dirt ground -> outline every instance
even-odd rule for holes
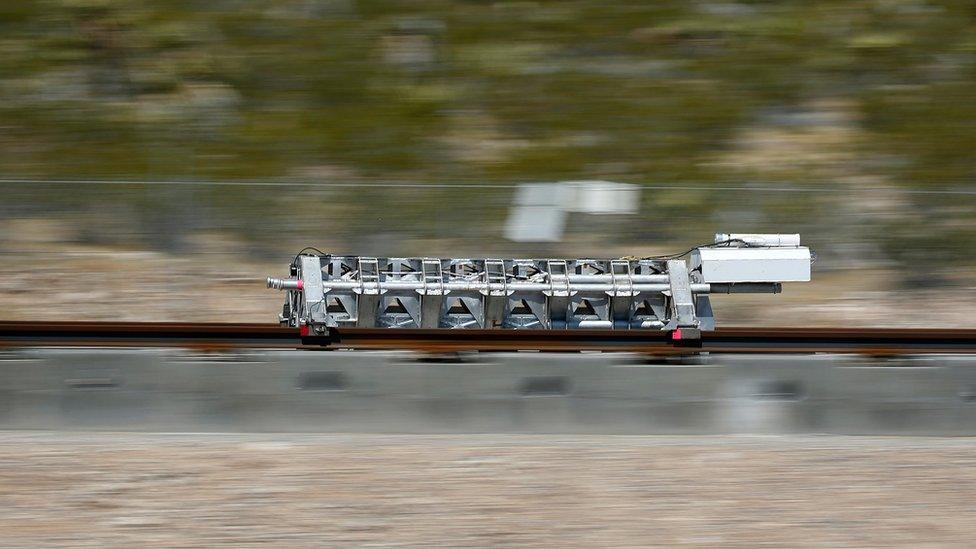
[[[976,530],[976,440],[932,438],[804,437],[656,437],[277,435],[91,434],[0,432],[0,547],[91,546],[138,547],[278,546],[461,547],[475,546],[566,547],[720,546],[971,546]]]

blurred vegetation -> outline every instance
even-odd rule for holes
[[[273,178],[356,181],[472,182],[601,179],[705,188],[644,193],[646,215],[667,211],[670,220],[709,218],[719,223],[739,218],[721,202],[723,186],[749,184],[814,186],[854,193],[835,199],[806,194],[740,200],[763,211],[763,223],[854,233],[881,246],[886,255],[905,262],[933,256],[932,242],[952,241],[945,256],[959,260],[958,250],[976,246],[972,197],[887,193],[885,189],[972,189],[976,169],[976,3],[961,1],[876,0],[759,2],[647,1],[309,0],[3,0],[0,9],[0,175],[7,177],[250,179]],[[208,215],[231,215],[230,224],[253,236],[261,231],[263,218],[245,214],[267,197],[217,188],[190,195],[209,204]],[[384,204],[409,225],[462,195],[464,188],[427,200],[344,193],[362,208]],[[134,187],[118,199],[142,218],[160,202]],[[43,198],[53,204],[77,199],[61,193]],[[639,227],[632,227],[626,238],[650,236]]]

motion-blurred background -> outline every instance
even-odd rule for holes
[[[263,275],[284,274],[285,263],[304,245],[350,254],[458,256],[619,256],[681,251],[720,232],[797,232],[820,254],[812,284],[788,286],[783,296],[734,296],[716,301],[719,324],[930,326],[974,326],[976,255],[976,7],[970,2],[908,0],[757,2],[684,1],[598,1],[159,0],[3,0],[0,17],[0,319],[274,321],[281,295],[263,289]]]

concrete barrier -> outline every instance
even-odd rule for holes
[[[372,352],[251,351],[223,354],[168,350],[27,349],[0,354],[0,428],[180,431],[266,431],[444,433],[458,432],[648,434],[752,433],[812,433],[976,435],[976,357],[919,357],[908,359],[871,360],[854,356],[786,356],[728,355],[651,363],[637,355],[619,354],[499,353],[447,359],[424,358],[410,353]]]

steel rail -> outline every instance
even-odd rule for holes
[[[65,322],[1,321],[0,326],[0,347],[67,346],[132,347],[175,347],[226,348],[256,347],[261,348],[291,348],[300,347],[302,343],[297,329],[285,328],[276,324],[214,323],[122,322]]]
[[[0,322],[0,347],[73,346],[118,347],[183,347],[203,349],[241,348],[407,350],[434,353],[473,351],[550,351],[558,352],[621,351],[659,355],[701,353],[851,353],[877,355],[920,354],[976,354],[976,329],[864,329],[804,328],[723,328],[713,332],[703,332],[700,340],[676,340],[670,333],[653,330],[461,330],[340,328],[323,337],[301,337],[298,329],[269,324],[78,322],[7,322]]]

